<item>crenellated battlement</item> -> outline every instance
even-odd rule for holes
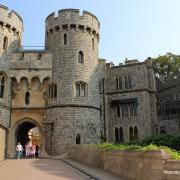
[[[23,21],[21,17],[17,12],[13,10],[9,10],[9,8],[3,5],[0,5],[0,26],[1,24],[2,28],[6,28],[10,31],[16,32],[14,33],[18,35],[23,31]]]
[[[94,35],[99,37],[99,34],[100,24],[96,16],[89,12],[85,11],[84,10],[81,16],[80,11],[79,9],[62,9],[57,12],[51,13],[46,19],[46,31],[51,33],[52,32],[59,30],[63,30],[63,29],[67,28],[67,30],[74,29],[80,29],[86,32],[87,31],[94,34]]]

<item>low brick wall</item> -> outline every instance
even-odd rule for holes
[[[163,178],[161,179],[166,180],[180,180],[180,161],[171,160],[167,160],[167,162],[166,160],[163,168],[163,177],[162,175]]]
[[[1,162],[4,158],[5,148],[5,130],[0,127],[0,160]]]
[[[85,146],[73,146],[69,152],[69,156],[73,159],[91,166],[104,169],[112,173],[121,177],[126,180],[180,180],[180,174],[169,175],[167,171],[180,171],[180,161],[173,161],[169,160],[169,156],[165,153],[161,151],[151,151],[147,152],[137,151],[132,151],[107,150],[92,148]]]

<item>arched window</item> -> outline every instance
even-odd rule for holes
[[[76,139],[76,144],[81,144],[81,135],[79,134],[77,134]]]
[[[67,45],[67,34],[64,34],[64,38],[63,36],[64,40],[64,45]]]
[[[120,126],[119,131],[120,142],[123,142],[124,141],[123,132],[123,128],[121,127]]]
[[[94,50],[95,49],[95,45],[94,38],[92,38],[92,49]]]
[[[8,39],[5,35],[3,42],[3,49],[6,50],[7,50],[8,44]]]
[[[27,91],[25,95],[25,103],[27,106],[30,102],[30,93]]]
[[[87,85],[83,82],[77,82],[76,85],[76,97],[85,97],[86,95],[86,87]]]
[[[137,141],[138,141],[138,129],[135,125],[134,130],[134,140]]]
[[[84,64],[84,53],[81,51],[79,51],[78,56],[78,63],[80,63]]]
[[[1,77],[0,78],[0,98],[3,98],[4,96],[5,82],[5,77],[3,76]]]
[[[117,127],[115,129],[115,143],[119,143],[119,131]]]
[[[133,127],[130,127],[129,130],[129,139],[131,142],[134,138],[133,133]]]

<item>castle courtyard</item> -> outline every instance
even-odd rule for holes
[[[180,31],[179,19],[180,15],[179,7],[180,1],[175,5],[176,0],[167,2],[162,0],[158,1],[152,0],[148,2],[142,1],[105,1],[101,0],[88,2],[80,0],[70,1],[55,0],[52,2],[48,1],[24,2],[17,0],[13,2],[2,0],[0,4],[0,180],[84,180],[88,179],[97,180],[180,180],[180,57],[179,53]],[[167,9],[173,10],[170,14]]]

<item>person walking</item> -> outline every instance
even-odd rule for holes
[[[36,150],[35,157],[38,158],[39,158],[39,147],[40,146],[36,145]]]
[[[27,144],[25,146],[25,155],[27,159],[30,155],[31,153],[31,151],[30,146],[28,141]]]
[[[23,156],[22,155],[23,148],[20,142],[18,142],[16,147],[17,159],[19,159]]]
[[[34,144],[32,144],[32,158],[35,158],[36,149],[36,145]]]

